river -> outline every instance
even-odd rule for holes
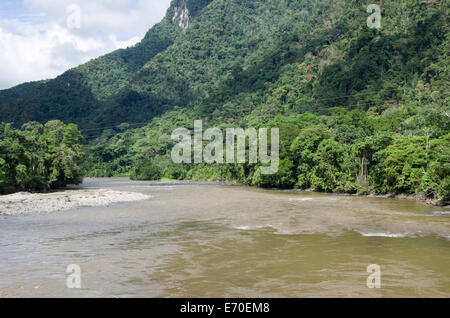
[[[215,184],[176,184],[156,182],[133,182],[126,179],[89,179],[81,187],[86,189],[101,188],[143,193],[152,196],[149,200],[130,203],[120,203],[108,207],[80,208],[60,212],[7,216],[0,216],[0,297],[450,297],[450,209],[413,201],[377,198],[366,198],[325,194],[267,190]],[[81,289],[68,289],[66,267],[76,263],[81,269]],[[377,264],[380,268],[381,288],[370,289],[367,285],[367,266]]]

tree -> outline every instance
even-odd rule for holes
[[[9,125],[2,124],[0,135],[0,193],[8,193],[18,191],[46,191],[53,188],[62,187],[68,184],[80,184],[83,176],[80,164],[82,158],[81,147],[82,137],[76,125],[71,124],[67,125],[59,121],[52,121],[44,125],[34,122],[24,124],[21,130],[14,129]]]

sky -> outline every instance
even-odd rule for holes
[[[134,45],[142,39],[150,27],[161,20],[170,4],[170,0],[0,0],[0,89],[5,89],[24,82],[53,78],[74,67],[119,48],[124,48]]]

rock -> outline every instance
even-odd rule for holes
[[[115,191],[106,189],[97,189],[95,190],[74,190],[59,192],[42,194],[22,193],[18,193],[4,196],[2,202],[7,202],[7,205],[0,204],[0,214],[4,214],[9,215],[16,214],[40,212],[51,212],[68,210],[73,208],[90,206],[94,207],[99,206],[105,206],[116,203],[146,200],[151,197],[140,193]]]

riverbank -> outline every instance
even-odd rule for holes
[[[435,206],[449,206],[450,202],[448,201],[433,199],[428,198],[422,195],[411,195],[402,194],[398,195],[388,195],[385,197],[390,198],[405,200],[410,200],[415,201],[424,202],[427,204]]]
[[[107,206],[116,203],[129,202],[146,200],[151,197],[140,193],[116,191],[107,189],[73,189],[50,193],[28,193],[22,192],[8,195],[0,196],[0,215],[7,215],[24,214],[38,212],[50,212],[63,211],[80,207],[92,207]]]
[[[438,199],[430,199],[423,195],[417,194],[410,195],[406,194],[387,194],[383,195],[371,194],[360,194],[338,193],[328,193],[332,194],[339,196],[348,196],[364,198],[370,198],[393,199],[415,201],[425,203],[429,205],[436,206],[440,206],[442,207],[450,205],[449,201],[440,200]],[[272,190],[278,191],[280,190],[290,192],[318,193],[327,193],[327,192],[318,191],[313,189],[293,189],[285,190],[277,188],[270,189]]]
[[[238,183],[234,181],[222,181],[229,185],[242,186],[246,186],[264,189],[268,190],[281,191],[294,192],[317,193],[323,193],[332,194],[340,196],[349,196],[365,198],[376,198],[395,199],[413,201],[422,202],[434,206],[449,206],[450,202],[445,200],[437,199],[433,199],[429,198],[422,194],[384,194],[382,195],[373,193],[365,194],[355,194],[340,192],[336,192],[332,193],[323,191],[319,191],[315,189],[298,189],[268,188],[263,188],[246,184]],[[201,181],[208,182],[203,180],[195,180],[197,181]],[[176,180],[172,180],[170,181],[177,182]]]
[[[0,294],[5,297],[186,297],[314,297],[373,297],[373,291],[384,297],[450,297],[450,254],[448,250],[450,235],[450,220],[447,209],[433,207],[414,201],[300,192],[274,191],[238,186],[212,186],[207,183],[176,183],[151,181],[135,182],[125,178],[110,179],[87,179],[76,189],[85,190],[107,189],[124,192],[135,192],[150,195],[152,199],[101,207],[73,209],[66,212],[44,213],[31,213],[20,216],[0,216]],[[366,268],[373,263],[379,264],[386,275],[382,290],[368,289],[366,285]],[[82,289],[67,289],[65,270],[69,264],[79,264],[82,274]]]
[[[324,193],[333,194],[341,196],[349,196],[365,198],[376,198],[395,199],[413,201],[422,202],[434,206],[440,206],[442,207],[450,205],[450,202],[448,201],[437,199],[433,199],[429,198],[422,194],[384,194],[382,195],[373,193],[365,194],[355,194],[339,192],[333,193],[321,191],[318,191],[314,189],[294,189],[272,188],[263,188],[233,181],[209,180],[196,179],[194,180],[179,180],[163,178],[157,181],[152,182],[165,182],[173,184],[184,184],[188,183],[199,184],[203,183],[207,184],[218,185],[222,185],[251,187],[269,190],[279,191],[283,191],[319,193]],[[136,182],[143,181],[145,180],[134,180]]]

